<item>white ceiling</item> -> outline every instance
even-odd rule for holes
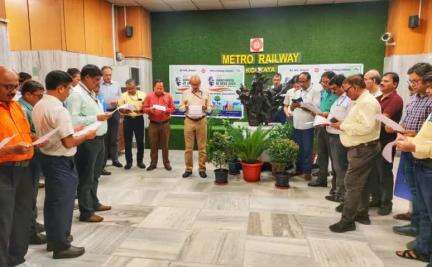
[[[243,9],[250,8],[273,7],[296,5],[330,4],[339,3],[365,2],[376,1],[378,0],[108,0],[117,5],[124,6],[122,5],[135,6],[142,6],[152,12],[186,11],[189,10],[207,10],[230,9]]]

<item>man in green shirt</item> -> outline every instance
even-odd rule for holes
[[[307,185],[314,187],[327,187],[328,167],[329,160],[330,154],[330,150],[328,136],[325,125],[321,126],[315,126],[315,139],[317,143],[318,165],[319,169],[318,178],[314,181],[311,182]],[[320,82],[323,88],[321,92],[320,103],[320,108],[321,114],[316,114],[325,117],[327,117],[330,111],[332,104],[337,100],[338,96],[332,92],[329,88],[329,81],[337,75],[331,71],[327,71],[322,74]],[[336,180],[333,174],[332,184],[332,188],[329,194],[335,193],[335,184]]]
[[[36,204],[38,192],[40,176],[42,174],[40,162],[40,157],[39,150],[35,148],[35,152],[30,164],[31,173],[33,180],[33,213],[31,227],[30,244],[46,244],[46,236],[40,233],[44,231],[44,226],[36,221],[38,212]],[[33,136],[36,133],[32,118],[32,113],[34,105],[43,97],[44,89],[43,85],[36,81],[32,80],[28,80],[22,84],[21,91],[21,96],[18,101],[22,107],[25,114],[30,125],[31,133]]]

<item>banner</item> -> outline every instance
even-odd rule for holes
[[[210,93],[212,103],[215,109],[214,116],[221,118],[243,118],[243,107],[236,93],[236,92],[244,82],[244,66],[234,65],[225,66],[213,65],[170,65],[169,68],[170,91],[173,97],[176,110],[173,115],[176,116],[184,116],[184,114],[178,110],[182,97],[182,93],[186,90],[190,88],[189,83],[189,78],[193,75],[199,75],[201,79],[201,89],[206,90]]]
[[[338,74],[342,74],[346,76],[346,77],[351,75],[358,74],[362,74],[364,68],[363,64],[318,64],[314,65],[278,65],[278,71],[282,76],[282,80],[284,83],[288,83],[290,79],[294,76],[299,74],[302,72],[309,72],[311,76],[311,80],[313,85],[318,86],[322,74],[326,71],[332,71]]]

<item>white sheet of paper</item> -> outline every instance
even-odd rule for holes
[[[377,120],[383,123],[387,126],[391,128],[396,131],[401,132],[405,131],[405,129],[400,125],[396,122],[387,117],[382,114],[378,114],[380,115],[376,115],[376,120]]]
[[[102,123],[101,121],[97,121],[87,126],[80,131],[79,131],[74,134],[74,136],[79,136],[84,135],[91,131],[96,130],[102,125]]]
[[[153,108],[157,109],[155,110],[166,111],[166,107],[161,105],[153,105]]]
[[[38,145],[43,143],[48,140],[49,140],[49,138],[55,134],[59,129],[60,128],[56,128],[54,129],[45,135],[41,137],[39,137],[36,141],[31,144],[33,145]]]
[[[395,146],[396,141],[395,141],[388,143],[384,148],[382,154],[383,158],[390,163],[394,162],[393,161],[392,155],[393,149],[394,144]]]
[[[300,106],[313,112],[317,114],[321,112],[314,104],[310,103],[301,102]]]
[[[0,143],[0,149],[7,145],[16,135],[17,137],[17,134],[12,135],[14,136],[7,137],[3,139]]]
[[[202,106],[196,105],[192,105],[190,106],[189,107],[189,115],[193,117],[198,117],[203,116],[203,113]]]
[[[327,118],[324,117],[319,115],[316,115],[314,119],[313,126],[326,125],[328,125],[330,123],[327,119]]]

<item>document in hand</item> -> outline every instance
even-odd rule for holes
[[[398,132],[402,132],[406,130],[400,125],[396,122],[387,117],[382,114],[378,114],[380,115],[376,115],[376,120],[377,120],[383,123],[387,126]]]
[[[16,135],[17,137],[17,134],[12,135],[14,136],[7,137],[3,139],[0,143],[0,149],[7,145]]]
[[[91,131],[96,130],[102,125],[102,123],[101,121],[97,121],[87,126],[83,129],[82,130],[75,133],[74,136],[81,136],[86,134]]]
[[[331,123],[327,120],[328,119],[324,117],[319,115],[316,115],[313,123],[313,126],[328,125]]]
[[[310,103],[301,102],[300,107],[301,105],[301,107],[313,112],[313,113],[317,114],[321,112],[314,104]]]
[[[153,105],[153,108],[157,110],[164,111],[166,111],[166,107],[161,105],[155,105],[157,104]]]
[[[192,105],[190,106],[189,107],[189,116],[195,117],[199,117],[204,115],[203,114],[202,106],[196,105]]]
[[[394,162],[393,161],[392,152],[393,154],[393,146],[395,145],[396,141],[395,141],[388,143],[384,148],[382,154],[383,158],[390,163]]]
[[[43,136],[38,138],[35,142],[32,143],[32,145],[38,145],[43,143],[49,140],[49,138],[55,134],[59,129],[60,128],[56,128],[54,129],[48,133]]]

